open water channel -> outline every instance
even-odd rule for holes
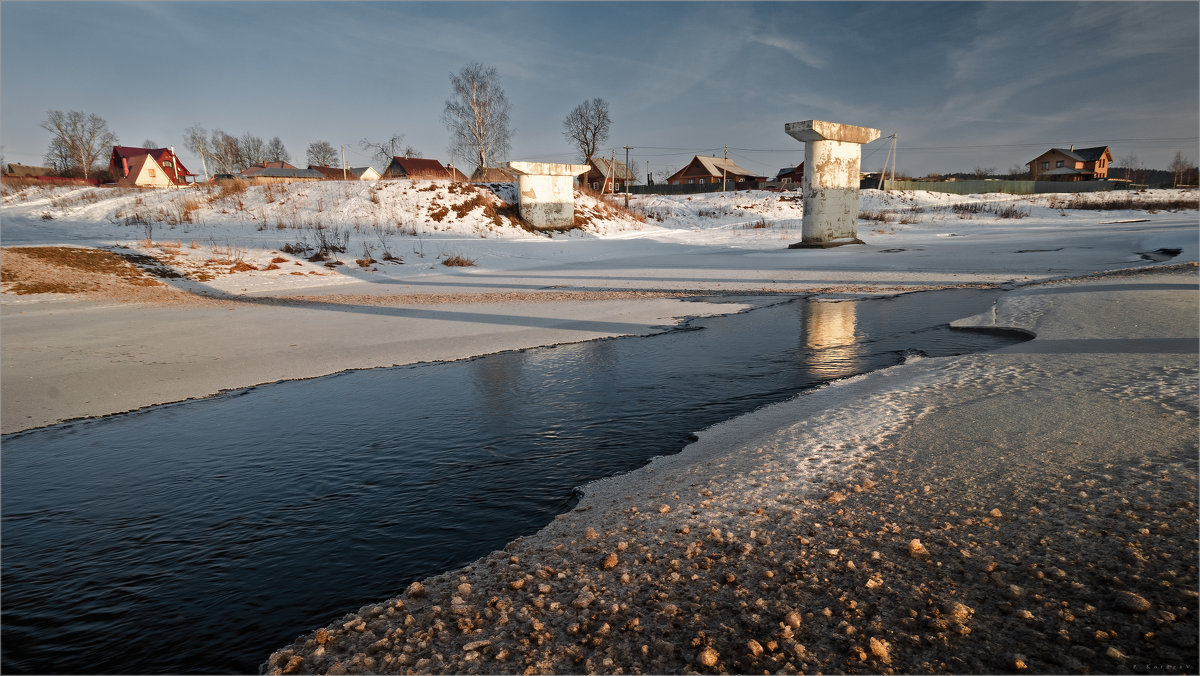
[[[318,379],[275,383],[206,399],[13,434],[2,439],[3,671],[7,673],[255,673],[271,651],[359,606],[395,596],[414,580],[464,565],[520,536],[533,533],[574,504],[576,487],[681,450],[698,430],[835,379],[897,364],[913,352],[938,356],[981,351],[1012,343],[1014,338],[948,329],[947,321],[984,311],[1001,292],[961,289],[880,299],[833,302],[799,298],[742,314],[694,320],[685,328],[650,337],[629,337],[502,353],[465,361],[349,372]]]

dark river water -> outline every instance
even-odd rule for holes
[[[255,673],[271,651],[357,607],[396,595],[412,581],[471,562],[521,535],[532,534],[575,503],[575,487],[681,450],[698,430],[834,379],[897,364],[911,351],[937,356],[986,350],[1014,342],[1012,338],[950,330],[947,321],[986,310],[999,292],[964,289],[871,300],[831,302],[800,299],[738,315],[693,320],[688,328],[650,337],[621,338],[498,354],[466,361],[350,372],[312,380],[275,383],[201,400],[8,435],[2,439],[2,666],[4,673]]]

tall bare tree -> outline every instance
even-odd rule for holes
[[[450,73],[452,97],[446,101],[443,120],[451,134],[451,154],[475,164],[476,168],[487,168],[489,163],[505,157],[510,149],[511,132],[509,128],[509,103],[500,83],[496,69],[477,62],[472,62],[457,73]]]
[[[585,163],[594,156],[599,146],[608,140],[611,123],[607,102],[599,97],[578,105],[568,113],[563,123],[564,135],[580,152],[580,160]]]
[[[210,157],[212,153],[206,130],[198,124],[188,128],[184,131],[184,146],[200,158],[206,180],[209,179],[208,165]]]
[[[331,144],[326,141],[315,141],[307,146],[307,159],[309,166],[333,166],[337,164],[337,151]]]
[[[290,162],[290,155],[286,149],[280,137],[276,136],[271,139],[268,143],[265,150],[265,160],[272,162],[281,162],[286,163]]]
[[[266,159],[266,145],[262,139],[247,131],[239,140],[242,155],[247,165],[260,164],[264,163]]]
[[[404,134],[396,132],[389,138],[382,141],[374,141],[364,138],[360,142],[360,148],[365,151],[371,151],[373,160],[377,160],[386,165],[390,163],[392,158],[402,154],[407,157],[421,158],[422,154],[412,146],[406,143]]]
[[[51,133],[51,140],[44,160],[62,174],[80,173],[85,179],[95,172],[100,161],[118,142],[116,134],[109,129],[105,120],[94,114],[88,114],[78,111],[64,112],[52,109],[40,126]]]
[[[228,134],[217,128],[211,134],[210,147],[216,173],[236,173],[250,165],[244,158],[238,138]]]

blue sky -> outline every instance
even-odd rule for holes
[[[607,2],[4,2],[0,3],[0,142],[6,162],[40,164],[50,137],[39,125],[50,109],[84,111],[102,116],[124,144],[175,145],[189,168],[199,173],[199,161],[182,149],[184,129],[194,124],[236,135],[279,136],[299,166],[309,143],[319,140],[345,146],[350,165],[369,162],[357,141],[400,133],[427,158],[448,159],[448,133],[440,121],[452,72],[475,60],[496,68],[511,105],[512,160],[573,161],[574,153],[562,134],[562,120],[574,105],[596,96],[608,100],[613,123],[608,148],[629,145],[644,171],[677,170],[695,153],[720,155],[727,143],[731,157],[748,169],[767,174],[803,159],[803,146],[784,134],[784,123],[813,118],[862,125],[900,134],[898,169],[915,175],[989,167],[1003,171],[1029,160],[1051,145],[1110,145],[1118,163],[1134,154],[1147,167],[1165,168],[1178,150],[1195,162],[1200,121],[1200,4],[1193,2],[914,3],[720,2],[623,3]],[[878,168],[884,161],[886,140],[865,147],[864,169]]]

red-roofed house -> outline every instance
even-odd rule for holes
[[[189,172],[170,148],[162,148],[154,149],[134,147],[114,146],[110,163],[110,172],[119,183],[130,176],[132,172],[132,163],[137,157],[147,155],[152,157],[159,171],[163,173],[170,179],[165,185],[187,185],[187,177],[196,175]]]
[[[172,185],[173,179],[155,160],[151,154],[134,155],[124,166],[128,168],[126,175],[117,179],[117,185],[124,187],[168,187]]]

